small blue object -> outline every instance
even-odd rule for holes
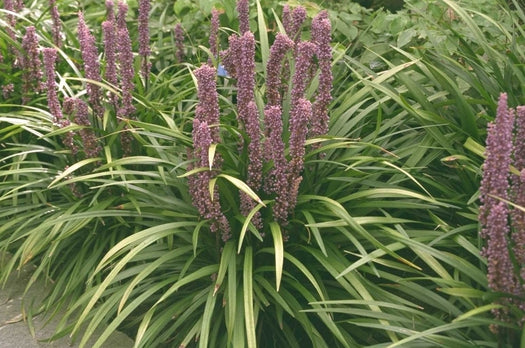
[[[223,77],[230,78],[230,77],[229,73],[226,70],[222,64],[219,64],[217,70],[217,75]]]

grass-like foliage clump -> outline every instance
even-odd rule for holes
[[[407,0],[395,13],[377,6],[369,10],[352,1],[284,2],[269,0],[95,2],[25,1],[3,0],[0,12],[0,235],[0,283],[30,261],[36,265],[30,282],[47,281],[51,290],[39,308],[25,308],[25,313],[64,316],[54,338],[70,335],[84,346],[97,329],[97,348],[118,328],[131,336],[137,347],[508,347],[524,346],[525,274],[525,162],[524,33],[525,13],[519,1]]]

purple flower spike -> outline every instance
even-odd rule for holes
[[[116,115],[121,118],[129,118],[135,110],[132,93],[134,89],[134,76],[135,74],[133,66],[134,57],[133,59],[132,45],[125,19],[128,8],[126,4],[122,2],[119,2],[118,7],[119,9],[117,19],[117,38],[118,36],[117,46],[118,58],[122,92],[121,105]]]
[[[141,73],[144,79],[147,80],[149,76],[151,65],[148,59],[151,52],[149,42],[149,12],[151,8],[150,0],[139,0],[138,30],[139,32],[139,54],[142,58]]]
[[[61,47],[62,43],[62,32],[60,20],[60,17],[56,3],[56,0],[49,0],[49,4],[52,21],[53,25],[52,30],[53,43],[58,47]]]
[[[306,18],[307,14],[305,8],[301,6],[296,6],[293,10],[290,15],[288,8],[287,12],[283,11],[283,25],[288,36],[294,40],[297,44],[300,40],[301,36],[300,34],[302,25]]]
[[[85,74],[86,78],[97,82],[101,82],[100,69],[100,64],[98,60],[98,52],[94,37],[90,32],[85,22],[84,17],[82,12],[79,12],[78,33]],[[104,109],[102,106],[102,93],[99,86],[96,83],[88,82],[86,88],[89,99],[97,117],[103,117]]]
[[[296,103],[299,99],[304,97],[305,90],[310,80],[310,74],[309,74],[312,64],[312,59],[317,50],[317,46],[310,42],[300,42],[297,46],[297,51],[295,67],[295,71],[292,80],[292,86],[291,97],[292,105]]]
[[[51,113],[54,117],[54,123],[59,124],[63,117],[60,104],[58,98],[56,90],[55,73],[55,64],[57,57],[57,53],[56,49],[52,48],[46,48],[42,49],[44,65],[46,76],[46,85],[48,106]]]
[[[220,23],[219,17],[220,13],[217,9],[213,8],[211,14],[211,26],[210,31],[209,44],[210,50],[214,57],[218,59],[218,52],[219,48],[218,43],[218,34]],[[211,65],[211,62],[208,63]]]
[[[509,209],[506,203],[501,200],[509,200],[509,168],[511,164],[513,145],[512,141],[515,113],[513,109],[508,109],[507,102],[507,95],[502,93],[499,99],[496,118],[493,123],[489,123],[486,144],[486,158],[482,168],[482,179],[480,189],[480,200],[482,204],[479,209],[479,218],[481,226],[480,236],[486,240],[486,245],[482,251],[482,255],[487,257],[488,267],[488,279],[490,288],[495,291],[512,294],[516,294],[518,290],[518,284],[515,276],[508,243],[510,230],[509,223]],[[494,309],[493,314],[500,320],[507,315],[501,309]],[[509,299],[500,299],[504,304]]]
[[[249,1],[247,0],[238,0],[237,3],[237,11],[239,15],[239,31],[241,35],[245,34],[246,32],[250,31],[249,24]]]
[[[115,23],[114,18],[106,20],[102,24],[102,29],[104,46],[105,64],[105,79],[113,86],[118,86],[118,78],[116,61],[117,51],[117,38],[115,34]],[[117,96],[115,93],[110,92],[109,99],[116,109],[118,105]]]
[[[34,26],[30,26],[26,28],[26,33],[23,38],[22,45],[23,52],[21,65],[24,71],[22,76],[23,84],[23,102],[26,103],[29,101],[29,95],[34,92],[39,92],[43,89],[43,85],[41,85],[42,74],[38,40]]]
[[[310,117],[311,119],[312,108],[311,104],[308,100],[301,98],[293,105],[290,114],[290,137],[289,142],[290,162],[289,173],[294,177],[298,177],[302,171],[305,152],[305,144],[308,128],[307,128]]]
[[[508,169],[511,163],[512,141],[512,133],[514,122],[514,112],[507,107],[507,95],[502,93],[499,100],[496,119],[488,127],[488,134],[486,142],[486,153],[487,157],[483,166],[483,176],[480,189],[480,198],[482,205],[480,208],[480,221],[483,226],[487,226],[487,219],[490,208],[500,201],[492,196],[508,199],[508,192],[509,188],[508,179]],[[486,229],[482,229],[482,238],[490,237],[490,231]]]
[[[114,23],[115,19],[114,2],[111,0],[107,0],[105,4],[106,6],[106,20],[109,21],[113,21]]]
[[[177,63],[182,63],[184,60],[184,31],[181,24],[177,23],[174,29],[175,38],[176,52],[176,59]]]
[[[331,41],[331,25],[326,11],[323,11],[312,20],[312,40],[317,46],[317,55],[320,72],[319,77],[319,85],[312,111],[311,134],[313,137],[326,134],[328,130],[329,115],[328,114],[328,107],[332,99],[331,91],[333,79],[332,75],[331,66],[332,56],[330,43]]]
[[[281,98],[280,89],[282,85],[282,76],[281,74],[283,66],[283,60],[287,52],[294,48],[294,42],[284,34],[278,33],[270,49],[269,58],[267,64],[267,79],[266,84],[267,106],[276,106],[281,105]]]
[[[212,171],[206,171],[190,176],[188,184],[190,193],[192,197],[193,204],[198,210],[200,215],[207,219],[212,220],[211,231],[214,232],[221,231],[222,238],[225,242],[230,238],[231,234],[229,223],[221,211],[219,192],[216,188],[213,193],[213,200],[210,194],[209,187],[209,182],[212,177]],[[196,160],[196,166],[209,168],[208,155],[209,148],[213,141],[208,124],[204,121],[195,118],[193,122],[193,129],[192,133],[194,148],[192,155],[190,157]]]
[[[220,141],[219,136],[219,131],[218,127],[220,114],[219,110],[218,97],[216,83],[216,69],[207,65],[204,65],[194,71],[194,73],[198,83],[198,96],[199,102],[196,111],[196,118],[201,122],[206,122],[210,125],[213,126],[211,130],[211,136],[214,143],[218,143]]]
[[[240,120],[245,124],[250,121],[247,120],[248,114],[248,104],[254,100],[255,78],[255,38],[251,32],[246,32],[239,40],[239,45],[236,57],[237,83],[238,92],[237,99],[237,106]]]

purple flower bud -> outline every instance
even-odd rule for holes
[[[26,33],[23,38],[22,43],[22,47],[23,51],[21,65],[23,69],[23,74],[22,78],[23,82],[23,102],[25,103],[30,100],[30,95],[36,91],[37,92],[43,90],[43,85],[41,84],[42,74],[38,40],[34,26],[30,26],[26,28]]]
[[[139,13],[138,20],[139,42],[139,54],[142,58],[141,73],[144,79],[147,80],[149,76],[151,65],[148,60],[149,55],[151,54],[149,43],[149,12],[151,8],[150,0],[139,0]]]
[[[112,0],[108,0],[105,2],[106,8],[106,20],[109,21],[115,21],[114,3]]]
[[[237,3],[237,11],[239,15],[239,31],[241,35],[245,34],[246,32],[250,31],[249,24],[249,1],[247,0],[238,0]]]
[[[128,10],[128,7],[126,3],[122,1],[118,1],[118,11],[116,20],[117,22],[117,28],[120,29],[127,28],[126,19],[127,14]]]
[[[308,100],[301,98],[293,105],[290,114],[290,129],[289,150],[290,156],[289,173],[294,178],[299,177],[303,169],[305,150],[305,143],[308,130],[308,123],[311,117],[312,112],[312,108],[311,104]]]
[[[319,15],[314,18],[312,22],[312,40],[317,46],[317,53],[319,69],[320,69],[318,90],[316,96],[312,109],[311,136],[313,137],[326,134],[328,130],[329,115],[328,114],[328,107],[332,99],[331,92],[333,79],[331,69],[331,64],[332,56],[330,43],[331,41],[331,25],[326,11],[322,11]]]
[[[176,62],[181,64],[184,60],[184,31],[182,27],[181,23],[177,23],[174,29],[175,38],[176,54]]]
[[[267,155],[267,159],[273,162],[273,166],[267,176],[265,182],[265,191],[268,193],[276,193],[276,202],[273,207],[274,218],[282,224],[286,224],[289,208],[288,201],[290,186],[287,178],[288,164],[285,155],[285,146],[282,137],[283,126],[281,109],[280,106],[271,106],[266,108],[265,113],[265,121],[267,133],[267,137],[264,146],[264,150]]]
[[[317,46],[310,42],[300,42],[297,46],[297,52],[295,64],[295,71],[292,80],[291,102],[293,106],[299,99],[304,98],[305,91],[307,86],[310,81],[310,77],[309,72],[311,68],[312,64],[312,59],[317,50]]]
[[[218,34],[220,23],[219,17],[220,13],[218,10],[214,8],[211,13],[211,26],[210,31],[209,44],[210,50],[214,57],[217,58],[218,56],[218,48],[219,50],[218,42]]]
[[[204,65],[194,71],[194,73],[198,83],[198,104],[195,117],[201,122],[205,122],[212,127],[210,132],[213,143],[219,143],[219,131],[218,127],[220,114],[218,100],[218,94],[216,88],[216,69],[207,65]]]
[[[51,113],[54,117],[54,122],[58,124],[63,117],[60,104],[58,98],[56,90],[55,73],[55,64],[57,57],[57,53],[56,49],[52,48],[46,48],[42,49],[44,65],[46,76],[46,86],[48,106]]]
[[[304,7],[300,6],[295,7],[291,13],[288,6],[283,9],[283,25],[287,35],[291,38],[297,43],[300,41],[300,34],[302,25],[306,18],[307,13]]]
[[[294,48],[294,42],[288,38],[285,34],[278,33],[271,47],[267,64],[267,77],[266,84],[267,106],[276,106],[281,105],[281,98],[280,89],[282,85],[282,74],[283,60],[287,52]]]
[[[239,119],[245,124],[250,121],[247,120],[248,114],[248,104],[254,100],[255,78],[255,38],[251,32],[246,32],[243,36],[239,38],[238,43],[236,58],[237,86],[238,91],[237,94],[237,103]]]
[[[512,141],[512,133],[514,121],[514,111],[507,108],[507,95],[502,93],[499,100],[496,119],[488,125],[488,134],[486,142],[486,159],[483,166],[483,172],[480,190],[480,199],[482,203],[480,207],[480,221],[483,226],[487,226],[487,218],[490,212],[491,207],[497,204],[500,201],[492,196],[508,199],[508,192],[509,188],[508,177],[508,169],[511,163]],[[482,237],[486,238],[490,238],[490,230],[482,229]]]
[[[117,112],[117,116],[120,118],[129,118],[135,110],[132,93],[134,89],[134,82],[133,82],[135,73],[133,66],[134,57],[133,59],[132,45],[128,30],[125,22],[123,19],[127,11],[127,6],[123,3],[119,1],[119,13],[117,21],[118,32],[117,41],[117,47],[119,66],[121,81],[122,99],[120,108]]]
[[[501,199],[507,200],[511,198],[509,192],[509,171],[513,147],[512,143],[515,111],[507,107],[507,95],[502,93],[499,99],[496,118],[493,123],[489,123],[486,144],[486,157],[483,167],[480,191],[480,200],[482,204],[479,209],[479,218],[481,226],[480,236],[486,240],[486,244],[481,253],[487,257],[488,267],[488,279],[490,288],[495,291],[511,294],[517,294],[521,292],[518,288],[518,282],[511,258],[508,241],[510,237],[509,216],[509,207]],[[515,230],[514,235],[521,227],[522,219],[519,215],[510,214],[518,219],[511,223]],[[492,312],[498,319],[502,319],[507,315],[502,311],[497,309]],[[513,190],[517,190],[516,194],[521,195],[521,177],[518,186],[514,185]],[[522,237],[518,234],[511,237],[519,244]],[[502,304],[510,299],[501,299]],[[524,199],[519,197],[513,197],[518,200]]]
[[[511,190],[513,203],[525,208],[525,106],[517,106],[517,117],[515,125],[516,129],[514,139],[513,163],[514,167],[520,171],[520,175],[512,175],[511,182]],[[513,250],[517,265],[521,265],[520,276],[522,286],[516,295],[520,296],[525,299],[525,213],[521,209],[513,208],[511,213],[513,230],[512,235],[512,240],[514,244]],[[520,304],[523,310],[525,307],[525,300]]]
[[[57,47],[61,47],[62,43],[62,38],[60,18],[58,10],[56,3],[56,0],[49,0],[49,6],[53,25],[52,28],[52,32],[53,42]]]
[[[100,70],[100,65],[98,59],[98,52],[94,38],[86,24],[84,18],[83,13],[79,11],[78,34],[83,62],[85,75],[87,79],[99,82],[101,81]],[[89,100],[97,116],[102,118],[105,109],[102,106],[102,93],[99,86],[95,83],[91,82],[87,82],[86,86],[86,90],[89,97]]]
[[[115,88],[118,84],[118,80],[116,60],[117,50],[117,38],[115,34],[116,26],[114,20],[108,19],[102,23],[102,29],[104,46],[105,66],[105,79]],[[117,94],[110,92],[109,98],[111,103],[117,108],[118,107]]]
[[[211,230],[214,232],[221,231],[223,241],[229,240],[231,232],[229,224],[226,218],[221,211],[219,192],[216,188],[213,193],[213,200],[210,194],[209,186],[209,182],[212,177],[212,171],[203,171],[189,177],[188,185],[194,206],[198,209],[200,215],[207,219],[212,220]],[[209,126],[205,121],[201,121],[196,117],[193,122],[193,129],[192,134],[194,146],[194,150],[190,157],[196,160],[198,167],[209,167],[208,156],[209,148],[213,142]]]

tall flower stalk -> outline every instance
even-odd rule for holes
[[[45,48],[42,50],[44,66],[46,78],[45,86],[47,93],[47,100],[49,109],[51,113],[54,117],[54,122],[57,124],[62,120],[63,116],[61,108],[56,89],[55,74],[55,65],[57,57],[57,53],[56,49],[52,48]]]
[[[507,95],[502,93],[499,99],[496,118],[488,127],[488,134],[486,142],[486,159],[483,165],[483,172],[480,190],[480,200],[479,219],[481,226],[480,236],[487,242],[481,253],[487,258],[488,268],[488,280],[490,288],[496,292],[510,295],[499,299],[499,303],[506,307],[493,309],[494,316],[502,320],[510,320],[511,316],[507,306],[514,304],[523,309],[525,305],[525,295],[523,277],[525,265],[522,256],[525,238],[524,220],[522,212],[517,212],[515,208],[511,210],[507,203],[511,198],[518,204],[525,204],[525,197],[523,187],[525,176],[523,142],[524,126],[523,121],[525,116],[523,107],[519,107],[518,122],[515,123],[516,110],[507,108]],[[512,164],[521,174],[511,176],[509,171]],[[521,323],[525,320],[525,314],[517,321]]]
[[[83,13],[79,11],[78,33],[85,74],[85,77],[95,82],[87,81],[86,88],[90,103],[97,117],[103,117],[104,109],[102,105],[102,92],[97,82],[101,82],[100,67],[100,63],[98,59],[98,51],[96,46],[95,39],[91,33],[85,22]]]
[[[139,34],[139,54],[142,58],[141,67],[141,74],[146,82],[148,79],[151,67],[151,63],[149,61],[149,56],[151,52],[149,42],[149,12],[151,8],[150,0],[139,0],[138,30]]]

